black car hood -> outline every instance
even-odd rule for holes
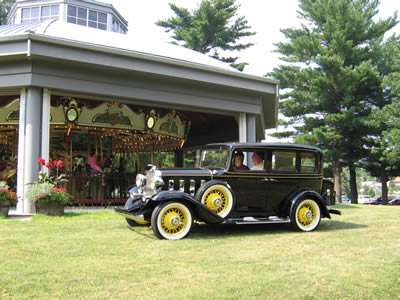
[[[175,177],[192,176],[211,177],[212,175],[212,171],[208,169],[196,168],[186,168],[188,169],[182,168],[178,168],[180,169],[160,169],[161,172],[163,177]],[[220,173],[220,171],[217,172]]]

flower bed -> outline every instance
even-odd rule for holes
[[[7,182],[0,182],[0,214],[1,214],[7,217],[9,212],[10,207],[15,205],[16,203],[16,193],[9,189],[9,186],[5,183]]]
[[[66,181],[64,174],[59,174],[60,169],[64,168],[62,160],[56,160],[52,163],[48,162],[46,163],[44,159],[40,158],[38,161],[40,165],[44,166],[48,168],[48,172],[40,172],[38,181],[29,185],[29,187],[25,194],[25,198],[35,203],[36,211],[37,213],[41,213],[49,215],[55,215],[59,216],[64,214],[64,206],[69,202],[71,195],[67,192],[65,188],[58,188],[58,184],[63,181]]]

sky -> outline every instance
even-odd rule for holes
[[[280,64],[279,54],[273,52],[275,48],[274,44],[284,40],[284,36],[279,29],[294,27],[299,27],[300,22],[297,17],[298,4],[298,0],[281,0],[277,1],[267,0],[236,0],[236,3],[240,5],[238,16],[245,16],[248,21],[252,31],[256,31],[256,35],[249,38],[242,42],[251,42],[256,45],[235,54],[240,57],[239,62],[246,62],[250,64],[245,67],[244,72],[262,77]],[[180,7],[184,7],[190,10],[196,9],[202,0],[99,0],[102,2],[111,3],[129,23],[128,34],[138,36],[143,40],[147,40],[157,39],[161,41],[170,42],[172,40],[162,27],[155,25],[155,21],[167,19],[175,15],[167,3],[173,3]],[[386,18],[393,15],[396,10],[400,13],[400,0],[381,0],[378,18]],[[400,24],[393,30],[400,35]]]

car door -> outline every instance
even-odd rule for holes
[[[268,185],[268,193],[269,197],[268,204],[268,208],[272,210],[278,210],[280,204],[288,199],[289,195],[302,188],[314,190],[320,193],[322,186],[322,176],[320,168],[320,159],[317,153],[311,151],[283,149],[284,150],[271,150],[270,157],[270,165]]]
[[[241,149],[233,152],[231,166],[228,173],[228,183],[230,184],[235,195],[236,205],[236,209],[240,211],[255,212],[263,211],[267,205],[267,199],[266,194],[268,182],[267,167],[268,169],[268,159],[263,159],[267,157],[267,152],[263,150],[253,149]],[[239,152],[244,153],[244,164],[247,169],[243,168],[240,169],[235,167],[235,156]],[[262,157],[262,163],[254,164],[253,157],[255,153]]]
[[[267,191],[267,210],[276,211],[281,203],[288,198],[288,196],[299,188],[299,175],[297,163],[297,153],[293,150],[276,150],[272,149],[269,154],[270,160],[270,166],[268,178]]]

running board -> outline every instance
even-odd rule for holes
[[[252,217],[236,218],[228,219],[228,221],[237,224],[263,224],[282,223],[290,223],[290,219],[288,218],[281,218],[274,216],[267,218],[256,218]]]

